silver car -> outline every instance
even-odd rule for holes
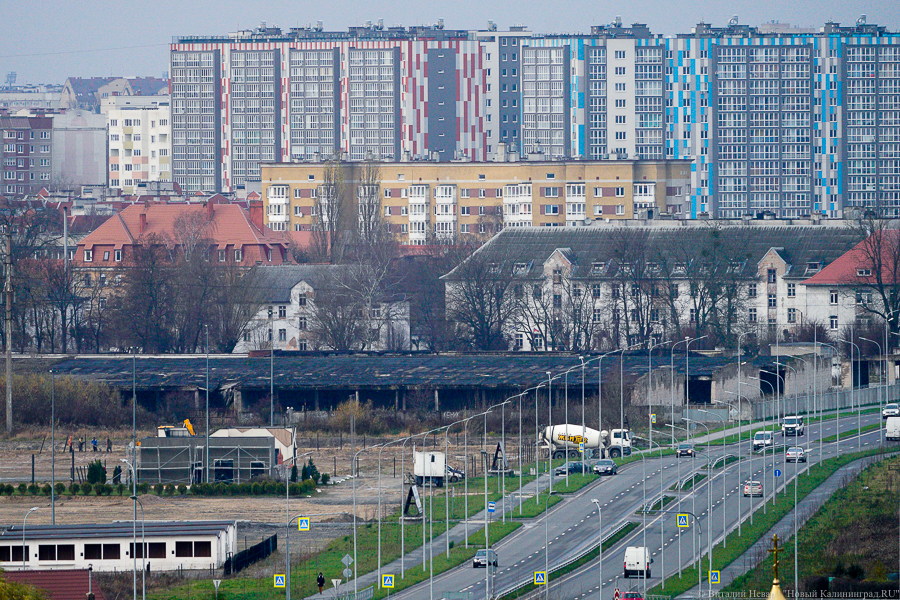
[[[794,447],[789,447],[785,455],[785,462],[807,462],[807,459],[805,451],[802,447],[796,446]]]
[[[885,405],[882,411],[882,418],[886,419],[893,416],[900,416],[900,406],[896,403],[889,403]]]
[[[473,568],[492,566],[497,567],[498,565],[498,560],[497,553],[491,549],[478,549],[473,559]]]

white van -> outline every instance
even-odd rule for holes
[[[774,442],[772,432],[768,431],[759,431],[755,433],[753,440],[753,449],[754,451],[766,448],[772,446]]]
[[[805,429],[804,424],[804,420],[802,416],[793,415],[791,416],[785,416],[783,420],[781,430],[783,435],[787,436],[789,435],[800,436],[804,435]]]
[[[648,548],[644,547],[626,547],[624,563],[624,578],[632,577],[651,578],[651,569],[650,564],[654,562],[650,555]]]
[[[886,440],[895,441],[900,441],[900,417],[888,417],[886,420],[886,429],[885,436]]]

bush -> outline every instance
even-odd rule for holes
[[[17,487],[18,493],[21,495],[25,495],[27,491],[27,485],[24,483],[20,483]]]
[[[137,487],[139,493],[141,494],[145,494],[149,493],[150,487],[149,483],[143,482],[145,483],[139,483]]]
[[[183,484],[180,484],[177,488],[178,494],[182,496],[186,495],[187,491],[187,487]]]
[[[307,467],[309,478],[313,480],[317,485],[320,479],[320,474],[315,464],[314,463],[312,458],[309,458]]]
[[[164,485],[162,484],[155,484],[153,487],[153,491],[157,496],[161,495],[164,489]]]
[[[61,482],[59,482],[55,484],[55,491],[56,495],[61,495],[65,493],[65,488],[66,490],[65,484]]]
[[[90,495],[93,490],[93,487],[91,483],[84,483],[81,487],[81,493],[86,496]]]
[[[307,465],[303,465],[301,472],[301,481],[305,481],[309,479],[310,477],[309,469]]]
[[[296,496],[300,494],[301,492],[301,484],[297,483],[292,483],[289,487],[289,492],[291,496]]]
[[[165,485],[164,492],[165,490],[165,494],[169,496],[174,495],[176,489],[175,485],[170,483],[170,484]]]
[[[252,494],[255,495],[260,495],[264,492],[264,488],[262,484],[258,482],[254,482],[252,485]]]
[[[323,473],[320,481],[321,485],[328,485],[328,484],[330,480],[330,475],[327,473]]]
[[[298,470],[296,464],[294,464],[291,469],[290,481],[291,483],[295,483],[297,482],[298,474]]]
[[[118,483],[116,486],[116,491],[117,495],[122,496],[125,494],[126,488],[125,484],[123,483]]]
[[[91,462],[88,467],[87,474],[88,483],[106,483],[107,477],[106,470],[99,459],[98,460]]]
[[[51,496],[52,490],[50,484],[45,484],[45,485],[41,487],[41,493],[46,496]]]
[[[76,482],[72,482],[70,485],[69,489],[69,493],[73,495],[75,495],[79,493],[80,489],[80,485]]]
[[[264,484],[265,489],[265,493],[270,495],[278,493],[278,485],[274,482],[271,481]]]
[[[32,483],[27,486],[27,490],[29,494],[33,495],[37,494],[39,489],[37,485],[38,484]]]

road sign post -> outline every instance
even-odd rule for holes
[[[216,599],[218,596],[218,591],[221,580],[215,579],[211,581],[213,581],[215,589],[215,593]]]
[[[382,588],[387,588],[389,589],[394,588],[394,574],[383,574],[382,577],[382,583],[381,581]]]
[[[305,517],[298,519],[298,531],[310,531],[310,519]]]
[[[274,574],[274,580],[273,584],[275,588],[285,588],[285,575],[281,574]]]
[[[677,514],[677,526],[680,528],[689,528],[689,514]]]
[[[709,583],[712,584],[716,584],[720,583],[720,571],[710,571],[709,574]]]
[[[656,424],[656,414],[651,412],[650,417],[651,424]]]
[[[489,501],[488,504],[488,513],[494,513],[496,509],[496,505],[494,501]]]
[[[779,469],[775,469],[774,472],[775,477],[779,477],[782,475],[782,471]]]
[[[547,571],[534,571],[534,585],[545,585],[547,577]]]

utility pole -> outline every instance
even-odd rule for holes
[[[12,386],[11,363],[11,351],[12,313],[11,309],[12,299],[12,287],[11,283],[12,261],[11,253],[12,241],[12,231],[10,226],[7,226],[6,235],[6,242],[5,281],[4,285],[5,301],[5,350],[6,372],[6,426],[7,434],[11,434],[13,417],[12,408]]]

